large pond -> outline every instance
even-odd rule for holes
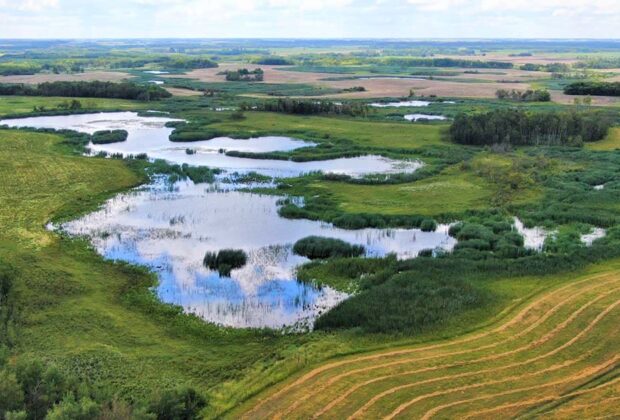
[[[216,184],[194,184],[188,181],[171,184],[163,177],[151,184],[119,195],[105,203],[100,210],[62,225],[61,229],[69,234],[87,237],[104,258],[144,265],[156,272],[160,280],[155,290],[161,301],[178,305],[210,322],[230,327],[258,327],[301,329],[311,328],[316,317],[348,297],[346,293],[297,281],[295,268],[309,260],[292,253],[293,243],[306,236],[315,235],[338,238],[351,243],[364,245],[368,257],[394,253],[400,258],[414,258],[421,249],[452,249],[456,241],[447,234],[448,226],[440,226],[436,232],[424,232],[414,229],[379,229],[345,230],[317,221],[284,219],[278,215],[278,197],[239,191],[239,185],[225,184],[226,191]],[[131,112],[116,112],[4,120],[0,123],[16,127],[70,129],[91,134],[100,130],[123,129],[129,132],[126,142],[90,146],[94,153],[102,151],[126,155],[143,153],[177,163],[186,163],[220,168],[226,171],[253,171],[274,176],[289,176],[311,171],[335,172],[357,176],[369,173],[409,172],[419,168],[420,162],[399,162],[375,156],[301,163],[287,161],[238,158],[224,155],[222,149],[250,152],[288,151],[316,144],[285,137],[264,137],[246,140],[238,140],[226,137],[188,143],[169,142],[170,129],[165,124],[175,119],[160,116],[144,117]],[[244,249],[248,255],[248,264],[224,276],[203,267],[204,253],[227,248]]]
[[[128,131],[129,135],[125,142],[89,146],[93,152],[120,153],[124,155],[146,153],[151,158],[165,159],[169,162],[221,168],[233,172],[255,172],[270,176],[280,177],[295,176],[305,173],[318,171],[358,176],[374,173],[386,173],[413,172],[423,164],[418,161],[397,161],[374,155],[321,161],[297,162],[286,160],[253,159],[228,156],[220,152],[225,151],[257,152],[288,151],[299,148],[316,146],[312,143],[285,137],[262,137],[246,140],[223,138],[192,142],[170,142],[169,137],[174,129],[164,126],[169,122],[181,120],[166,117],[140,116],[134,112],[103,113],[9,119],[0,121],[0,125],[6,124],[11,127],[24,127],[62,129],[68,129],[91,134],[97,131],[123,129]],[[186,153],[189,148],[196,153],[190,154]]]
[[[452,249],[456,241],[448,235],[448,226],[442,225],[434,232],[423,232],[416,229],[378,229],[344,230],[323,222],[284,219],[278,215],[278,197],[238,191],[219,191],[212,185],[182,182],[171,185],[162,180],[154,184],[121,194],[107,202],[99,211],[63,225],[62,229],[70,234],[87,236],[99,252],[108,259],[121,260],[148,266],[159,274],[160,282],[155,291],[161,300],[178,305],[210,322],[233,327],[260,327],[304,329],[310,327],[317,316],[348,296],[328,287],[318,288],[313,285],[297,282],[295,268],[308,260],[292,253],[294,241],[310,235],[327,236],[366,246],[366,256],[383,256],[393,252],[400,258],[415,257],[421,249]],[[202,261],[206,252],[227,248],[244,249],[249,257],[246,267],[232,271],[229,278],[203,267]]]

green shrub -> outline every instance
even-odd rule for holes
[[[293,249],[296,254],[304,256],[311,259],[322,259],[336,257],[354,257],[362,255],[365,251],[364,247],[360,245],[352,245],[344,241],[337,239],[314,236],[310,236],[297,241],[294,245]]]
[[[424,219],[420,225],[420,229],[425,232],[431,232],[435,231],[437,227],[437,222],[433,219]]]
[[[95,132],[92,136],[91,140],[93,144],[108,144],[112,143],[123,142],[127,140],[128,136],[128,132],[125,130],[103,130]]]
[[[157,420],[192,420],[201,418],[200,411],[207,406],[207,400],[201,395],[191,388],[165,391],[154,398],[149,406],[149,412],[154,414]]]
[[[207,252],[203,260],[203,264],[208,268],[212,270],[217,270],[222,276],[229,276],[232,270],[243,267],[247,262],[247,255],[244,250],[224,249],[217,252]]]

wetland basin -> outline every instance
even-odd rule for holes
[[[274,177],[292,177],[311,172],[337,173],[358,177],[368,174],[412,172],[423,166],[420,161],[398,161],[374,155],[318,161],[296,162],[289,160],[257,159],[228,156],[219,151],[259,152],[289,151],[305,147],[315,147],[315,143],[287,137],[267,136],[248,139],[233,139],[226,136],[209,140],[188,142],[172,142],[168,139],[174,128],[166,127],[166,123],[182,120],[159,116],[140,116],[134,112],[100,113],[34,117],[0,120],[0,124],[18,128],[22,127],[66,129],[92,134],[101,130],[128,130],[128,139],[123,142],[88,146],[92,153],[103,152],[111,154],[134,155],[146,153],[149,158],[162,159],[179,164],[186,163],[191,165],[215,167],[231,172],[254,172]],[[192,149],[196,153],[188,154],[186,149]]]
[[[281,197],[239,191],[244,185],[193,184],[190,180],[171,184],[165,177],[158,177],[151,183],[108,200],[98,211],[62,225],[60,229],[71,235],[86,237],[104,258],[146,266],[157,274],[159,281],[153,292],[164,302],[177,305],[209,322],[219,325],[240,328],[269,328],[289,330],[310,330],[316,318],[348,297],[346,293],[297,281],[296,268],[309,260],[292,252],[292,246],[298,240],[311,235],[338,238],[350,243],[364,245],[367,257],[380,257],[393,253],[399,258],[413,258],[423,249],[451,250],[457,242],[448,235],[448,225],[442,225],[434,232],[423,232],[417,229],[378,229],[344,230],[319,221],[285,219],[278,215],[278,201]],[[101,145],[90,144],[92,153],[105,152],[127,155],[147,153],[150,158],[161,158],[172,162],[207,166],[240,173],[252,171],[271,176],[296,176],[313,170],[360,176],[371,173],[412,172],[423,164],[416,161],[396,161],[376,156],[305,162],[240,158],[224,155],[221,150],[252,152],[287,151],[303,147],[315,147],[314,143],[287,137],[261,137],[245,140],[222,137],[203,141],[180,143],[168,141],[172,130],[165,123],[178,120],[162,116],[143,117],[133,112],[115,112],[0,120],[11,127],[68,129],[91,134],[101,130],[128,130],[127,141]],[[203,266],[204,254],[227,248],[242,249],[248,254],[248,264],[224,276]]]
[[[285,219],[278,215],[278,197],[234,190],[220,191],[208,184],[197,184],[187,181],[170,184],[162,178],[154,183],[119,195],[107,201],[101,209],[74,221],[63,224],[60,228],[69,234],[87,237],[99,253],[107,259],[125,261],[146,266],[157,273],[160,282],[154,291],[162,301],[182,306],[184,310],[215,324],[234,327],[263,327],[302,330],[311,328],[315,318],[348,297],[346,293],[297,281],[295,268],[309,260],[292,253],[292,245],[299,239],[312,235],[337,238],[366,247],[366,256],[383,256],[393,252],[400,258],[414,258],[420,250],[429,248],[451,250],[457,241],[448,236],[448,225],[440,225],[436,232],[423,232],[417,229],[376,229],[344,230],[319,221]],[[203,267],[202,261],[206,251],[217,251],[226,248],[243,249],[248,255],[248,263],[242,268],[232,271],[229,278]]]

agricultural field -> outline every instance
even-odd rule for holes
[[[620,55],[614,41],[408,41],[151,39],[95,41],[4,40],[0,45],[0,303],[0,420],[50,418],[246,419],[265,418],[616,418],[619,413],[620,229],[620,98],[614,95]],[[569,94],[576,85],[587,94]]]
[[[597,266],[568,278],[549,279],[544,290],[517,301],[500,312],[484,327],[456,338],[336,359],[294,377],[254,398],[232,416],[246,418],[436,418],[473,418],[535,416],[551,418],[585,418],[613,416],[617,413],[618,370],[617,335],[613,330],[618,321],[618,284],[620,277],[618,261],[612,261],[603,266]]]

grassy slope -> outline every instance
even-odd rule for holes
[[[502,418],[533,414],[580,418],[596,415],[607,416],[617,414],[616,398],[620,389],[618,378],[620,360],[616,351],[620,338],[615,332],[620,316],[620,261],[616,260],[588,268],[567,278],[563,275],[545,279],[548,286],[543,292],[515,301],[513,307],[501,313],[487,326],[457,338],[418,345],[392,348],[386,351],[339,358],[305,371],[266,391],[231,414],[230,418],[306,418],[317,416],[324,418],[344,418],[352,415],[357,418],[429,418],[433,416],[444,418],[464,418],[468,416]]]
[[[606,138],[600,141],[586,144],[586,148],[591,150],[604,151],[610,151],[620,149],[620,127],[613,127],[610,131]]]
[[[0,258],[11,263],[19,272],[18,292],[20,309],[18,342],[20,350],[54,360],[68,369],[76,370],[87,379],[110,385],[122,393],[148,394],[159,387],[182,383],[195,384],[203,389],[235,374],[239,366],[250,365],[279,343],[285,346],[288,340],[251,333],[220,330],[188,317],[163,314],[160,305],[150,305],[146,294],[135,293],[132,301],[124,294],[133,289],[143,292],[152,281],[152,277],[138,271],[105,262],[81,242],[67,240],[45,230],[44,225],[52,216],[76,214],[91,208],[113,192],[136,184],[142,179],[118,161],[91,159],[66,155],[58,146],[59,138],[52,135],[34,134],[2,130],[0,134],[0,175],[4,181],[0,190]],[[142,311],[135,310],[142,304]]]
[[[13,96],[0,96],[0,116],[11,114],[18,114],[31,112],[35,106],[40,107],[42,106],[48,109],[55,109],[61,103],[72,100],[74,98],[56,97],[35,97]],[[97,110],[133,110],[137,108],[148,107],[148,103],[143,103],[135,101],[119,99],[95,98],[75,98],[81,102],[83,108]]]

